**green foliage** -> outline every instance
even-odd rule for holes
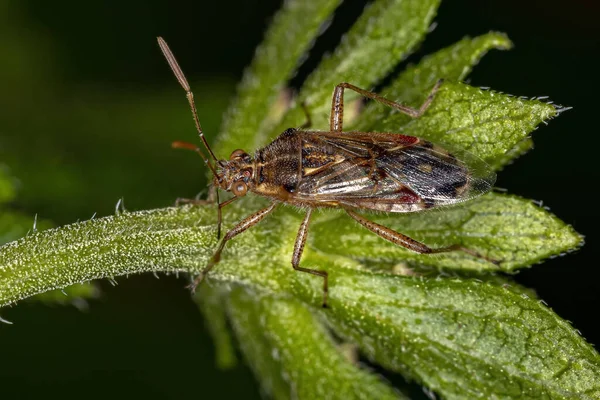
[[[4,244],[23,236],[34,230],[44,230],[51,226],[50,222],[45,220],[37,221],[37,217],[33,218],[24,214],[7,209],[4,210],[0,208],[0,244]],[[91,283],[81,283],[58,290],[45,291],[31,298],[30,301],[37,301],[48,304],[72,304],[80,308],[84,308],[86,303],[83,299],[97,297],[98,293],[98,288]],[[12,200],[16,192],[13,180],[6,171],[0,168],[0,204],[5,200]]]
[[[373,219],[435,247],[460,243],[502,262],[498,266],[459,252],[422,256],[391,245],[360,228],[346,216],[332,210],[315,214],[302,264],[330,272],[330,309],[320,309],[322,281],[317,277],[293,271],[289,262],[301,215],[282,206],[259,225],[233,240],[195,297],[217,343],[217,365],[230,368],[236,361],[230,324],[241,349],[267,393],[276,398],[319,398],[330,395],[346,398],[396,398],[402,396],[386,383],[345,356],[326,326],[342,339],[357,344],[367,359],[421,383],[446,398],[599,398],[600,355],[568,324],[520,287],[509,287],[499,272],[512,272],[579,247],[583,241],[575,231],[547,211],[517,196],[492,193],[455,208],[408,215],[376,215]],[[305,101],[317,128],[326,128],[331,92],[335,84],[345,80],[369,89],[386,76],[422,39],[436,11],[439,1],[377,0],[362,15],[337,48],[307,79],[294,105],[277,122],[273,117],[278,95],[338,1],[317,2],[290,0],[276,17],[239,88],[239,94],[225,120],[217,151],[221,154],[240,148],[253,149],[283,127],[300,125],[305,120],[299,104]],[[215,207],[185,207],[123,213],[29,234],[0,248],[0,307],[39,293],[97,279],[146,272],[200,272],[217,244]],[[415,120],[370,103],[355,122],[355,127],[416,135],[456,149],[466,149],[498,169],[531,147],[529,135],[539,124],[555,116],[560,109],[539,101],[512,97],[460,83],[487,50],[510,48],[510,41],[502,34],[492,33],[472,39],[465,39],[422,60],[399,75],[382,93],[390,98],[418,107],[438,78],[447,78],[424,116]],[[440,277],[435,273],[414,277],[390,273],[408,265],[467,274],[486,274],[485,281]],[[224,209],[225,228],[267,203],[251,196]],[[0,218],[0,235],[16,226],[33,226],[14,220]],[[90,294],[88,286],[71,286],[71,290]],[[284,34],[293,28],[295,35]]]
[[[492,49],[500,49],[504,50],[512,48],[512,44],[505,34],[492,32],[472,39],[467,37],[456,43],[431,55],[425,57],[416,65],[410,66],[397,77],[380,94],[385,97],[404,104],[417,106],[423,102],[427,93],[439,79],[454,81],[461,81],[466,78],[472,69],[487,52]],[[358,128],[365,130],[373,129],[384,120],[394,113],[393,109],[383,108],[376,103],[372,103],[364,110],[358,123]],[[399,129],[391,126],[387,129]]]
[[[338,265],[327,257],[319,257],[319,263],[331,273],[331,309],[322,313],[348,340],[358,341],[362,351],[375,361],[392,369],[405,372],[448,396],[460,394],[462,382],[468,379],[470,387],[483,393],[505,393],[499,382],[521,379],[523,388],[534,387],[550,376],[560,376],[554,388],[547,384],[546,391],[567,390],[586,384],[592,389],[590,377],[597,373],[598,355],[563,321],[538,302],[499,286],[467,280],[427,279],[369,274]],[[204,265],[210,253],[208,244],[214,244],[214,211],[210,208],[189,207],[124,214],[33,234],[4,248],[0,260],[3,270],[0,302],[4,305],[24,294],[95,278],[157,270],[173,270],[196,271]],[[293,293],[310,304],[319,305],[321,284],[313,277],[295,273],[287,264],[290,247],[296,220],[287,213],[278,213],[273,219],[265,221],[265,232],[283,226],[275,235],[264,232],[248,232],[250,237],[232,242],[226,257],[211,276],[211,280],[245,283],[263,293]],[[242,348],[251,347],[247,354],[256,363],[266,362],[253,358],[273,352],[259,352],[253,346],[276,346],[270,340],[255,338],[242,332],[274,332],[264,327],[252,328],[253,322],[233,317],[236,332],[243,340]],[[256,304],[256,315],[267,315],[267,309],[273,309],[274,321],[283,317],[278,307],[290,307],[288,299],[278,306],[278,297],[271,296],[267,306]],[[38,288],[6,287],[7,283],[42,283]],[[314,320],[305,327],[299,315],[296,323],[299,328],[313,331]],[[229,222],[243,214],[244,207],[238,207]],[[309,249],[306,265],[314,261],[313,251],[321,249]],[[252,318],[246,299],[242,314]],[[281,339],[282,350],[291,351]],[[441,362],[460,357],[460,362]],[[47,271],[48,266],[54,266],[57,271]],[[268,367],[254,366],[259,372]],[[45,254],[37,249],[49,249]],[[236,260],[235,254],[245,255]],[[495,354],[494,363],[488,358]]]
[[[276,99],[297,66],[299,61],[307,51],[321,27],[330,16],[340,0],[323,0],[319,1],[288,1],[275,17],[261,45],[257,48],[254,60],[245,73],[238,90],[238,96],[231,105],[223,124],[223,128],[216,149],[227,155],[236,148],[252,149],[262,144],[257,142],[257,132],[262,132],[264,120]],[[287,38],[294,38],[290,42]]]
[[[315,128],[328,128],[323,117],[329,114],[333,87],[340,82],[349,81],[360,87],[371,87],[377,83],[422,40],[437,10],[440,0],[382,0],[373,3],[369,6],[343,39],[338,47],[331,56],[325,58],[317,69],[308,77],[299,94],[295,107],[291,108],[276,127],[270,132],[271,136],[277,134],[287,128],[300,125],[305,122],[306,117],[300,105],[304,102],[310,114]],[[347,99],[352,99],[353,95],[349,94]]]
[[[538,301],[500,286],[472,280],[432,279],[371,275],[354,271],[336,275],[334,288],[340,293],[331,303],[332,312],[326,311],[322,313],[336,332],[346,339],[359,344],[361,351],[372,360],[390,369],[412,377],[448,398],[518,398],[522,399],[561,398],[591,399],[600,397],[600,356],[593,347],[585,343],[571,326]],[[317,292],[307,293],[308,298],[319,296]]]
[[[434,142],[453,145],[460,149],[465,149],[478,156],[496,168],[500,167],[498,159],[506,160],[506,153],[523,141],[536,126],[557,114],[557,110],[554,106],[535,100],[527,100],[516,98],[490,91],[486,91],[460,83],[446,82],[436,94],[436,99],[424,117],[408,121],[404,115],[394,114],[381,122],[380,130],[386,131],[400,126],[403,133],[410,135],[424,137]]]
[[[346,358],[316,315],[303,303],[295,299],[267,296],[251,292],[238,287],[231,292],[227,306],[237,338],[251,366],[257,375],[270,378],[262,380],[263,391],[278,399],[320,399],[324,398],[337,399],[397,399],[402,397],[374,375],[358,367],[355,362]]]
[[[390,262],[400,260],[441,269],[476,272],[511,272],[524,267],[528,267],[547,257],[574,249],[582,243],[582,238],[570,227],[531,201],[514,196],[492,193],[461,206],[418,214],[389,215],[375,215],[369,219],[404,233],[433,247],[443,247],[458,243],[495,260],[501,260],[500,266],[459,252],[435,255],[421,255],[385,241],[367,232],[356,230],[356,226],[345,214],[313,224],[311,245],[319,251],[371,262]]]
[[[227,296],[227,291],[221,290],[216,285],[206,284],[198,287],[195,296],[195,300],[199,308],[205,319],[206,324],[214,341],[216,352],[216,366],[221,369],[226,369],[235,367],[238,361],[236,356],[231,333],[227,323],[227,315],[223,306]]]

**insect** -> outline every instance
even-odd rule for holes
[[[327,307],[328,291],[328,271],[301,267],[300,262],[307,237],[310,219],[314,208],[341,208],[359,224],[384,239],[418,253],[427,254],[457,251],[497,264],[497,262],[459,244],[441,248],[432,248],[409,237],[365,218],[355,211],[363,209],[399,213],[416,212],[466,201],[490,191],[495,181],[495,174],[485,162],[465,151],[450,152],[439,146],[419,138],[395,133],[343,132],[344,90],[350,89],[367,98],[380,102],[414,118],[421,116],[432,102],[441,82],[436,84],[423,104],[417,109],[402,105],[347,83],[339,83],[333,91],[329,131],[309,130],[310,116],[306,113],[307,123],[300,128],[288,128],[272,142],[252,155],[241,149],[233,151],[228,160],[218,160],[203,135],[190,87],[173,54],[164,40],[158,37],[159,45],[172,70],[186,93],[200,138],[212,159],[212,163],[196,145],[175,141],[174,147],[187,148],[198,152],[212,172],[214,187],[233,193],[234,197],[219,204],[217,196],[219,236],[221,223],[221,208],[251,192],[271,199],[271,204],[238,222],[221,240],[212,258],[192,284],[194,289],[219,261],[223,250],[228,241],[260,222],[282,203],[297,206],[307,211],[300,226],[296,239],[291,262],[294,270],[316,275],[323,279],[323,307]]]

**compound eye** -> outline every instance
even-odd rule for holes
[[[234,183],[232,187],[232,191],[235,196],[240,197],[244,196],[247,192],[247,186],[243,181],[239,181]]]
[[[232,152],[230,156],[230,160],[241,157],[246,156],[247,154],[244,150],[240,149],[237,149]]]

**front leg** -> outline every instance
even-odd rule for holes
[[[234,197],[222,202],[219,202],[218,190],[215,186],[211,186],[207,200],[195,199],[181,198],[177,198],[175,203],[175,207],[179,207],[183,204],[191,204],[197,206],[212,204],[217,203],[217,227],[217,239],[220,239],[221,234],[222,218],[222,208],[223,208],[239,198],[241,197]]]
[[[274,210],[278,203],[273,203],[270,205],[247,217],[241,221],[225,235],[207,266],[203,269],[190,286],[193,292],[208,273],[220,260],[221,254],[227,242],[236,236],[242,233],[258,223]]]
[[[322,277],[323,279],[323,298],[322,307],[327,309],[328,289],[328,274],[326,271],[306,268],[299,266],[304,247],[306,242],[309,223],[310,218],[312,213],[312,209],[309,209],[299,229],[295,243],[292,260],[292,266],[294,270],[311,274]]]

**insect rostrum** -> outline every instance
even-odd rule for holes
[[[328,285],[328,271],[300,267],[300,262],[307,236],[313,208],[342,208],[357,222],[382,238],[416,252],[426,254],[454,251],[463,251],[486,262],[499,263],[467,248],[457,245],[433,249],[400,233],[365,218],[354,211],[361,209],[400,213],[414,212],[463,202],[488,192],[495,181],[495,174],[485,162],[465,151],[448,151],[442,147],[414,136],[383,132],[343,132],[344,90],[350,89],[370,99],[380,102],[414,118],[421,117],[433,100],[442,81],[437,82],[420,108],[416,109],[399,104],[348,83],[340,83],[334,88],[330,116],[329,131],[310,130],[310,115],[303,127],[287,129],[272,142],[252,155],[240,149],[233,151],[228,160],[218,160],[203,135],[190,86],[165,41],[159,37],[158,42],[168,62],[187,95],[199,135],[212,158],[212,163],[197,146],[177,141],[173,146],[193,149],[201,155],[213,174],[214,188],[231,192],[235,197],[220,203],[217,196],[219,233],[221,222],[221,208],[250,192],[271,199],[271,204],[242,220],[226,233],[208,264],[191,285],[194,289],[219,261],[224,247],[228,241],[261,221],[281,203],[297,206],[307,210],[297,235],[292,258],[292,266],[295,270],[323,277],[323,307],[327,307]]]

